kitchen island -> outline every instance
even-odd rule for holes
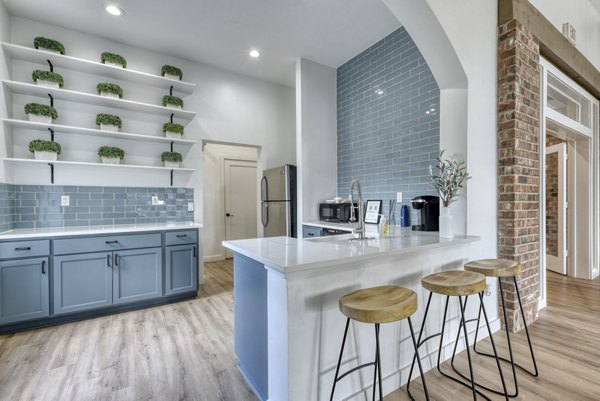
[[[227,241],[222,244],[234,253],[234,295],[235,351],[239,359],[239,368],[262,400],[278,401],[282,400],[299,401],[329,399],[346,318],[338,310],[338,297],[358,289],[389,284],[403,286],[415,290],[419,296],[419,309],[414,322],[420,327],[425,298],[419,282],[422,277],[438,271],[459,268],[476,253],[479,237],[467,236],[441,240],[436,233],[402,231],[393,237],[356,240],[352,234],[309,239],[281,237]],[[381,325],[383,388],[386,395],[406,382],[413,351],[406,322]],[[374,359],[374,331],[372,325],[352,322],[342,365],[342,372]],[[365,369],[339,382],[335,393],[339,399],[362,398],[372,385],[372,370]],[[427,329],[431,333],[438,331],[442,313],[442,298],[435,297],[432,302]],[[429,369],[438,347],[432,344],[420,350],[425,369]],[[449,328],[453,334],[458,326],[458,306],[451,303]],[[447,336],[445,343],[449,344],[451,336]]]

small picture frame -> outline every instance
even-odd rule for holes
[[[379,224],[380,216],[380,212],[382,208],[382,200],[367,200],[364,221],[364,223],[371,224]]]

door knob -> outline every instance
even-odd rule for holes
[[[226,217],[234,217],[234,215],[229,213],[226,213]]]

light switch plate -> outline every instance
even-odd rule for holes
[[[403,201],[403,193],[401,192],[397,192],[397,194],[396,199],[397,203],[402,203]]]
[[[192,202],[188,202],[187,206],[187,210],[190,211],[194,211],[194,203]]]
[[[69,206],[70,204],[70,196],[66,195],[62,195],[61,198],[61,206]]]

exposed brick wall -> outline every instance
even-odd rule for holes
[[[539,210],[539,187],[540,183],[539,148],[540,119],[539,110],[539,95],[540,91],[539,72],[539,43],[518,21],[513,20],[498,28],[498,181],[499,188],[498,219],[498,256],[502,258],[517,260],[522,265],[522,273],[518,278],[526,318],[528,323],[537,319],[540,278],[539,273],[539,241],[540,237]],[[509,326],[512,331],[518,331],[522,326],[515,289],[512,280],[503,280],[502,286],[506,292]]]
[[[559,208],[558,185],[558,153],[547,154],[546,161],[546,254],[558,256],[558,214]],[[546,140],[546,147],[562,143],[565,141],[547,133]]]

